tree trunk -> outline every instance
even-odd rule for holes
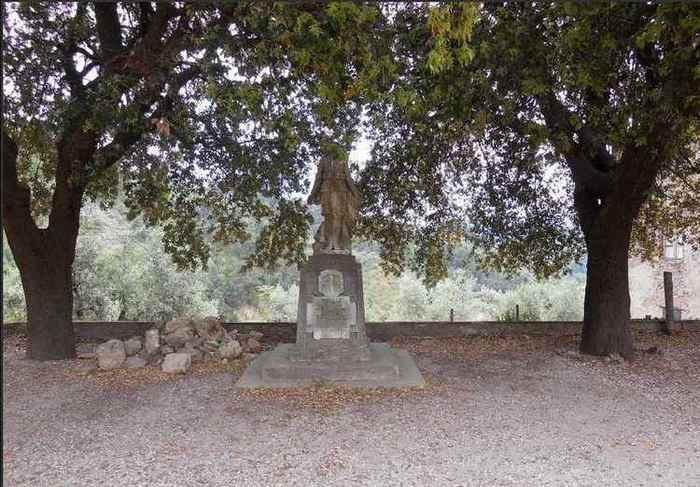
[[[629,250],[633,226],[648,192],[652,185],[657,171],[653,164],[634,164],[629,160],[618,173],[613,189],[603,192],[595,192],[577,181],[574,197],[575,205],[585,239],[588,254],[587,273],[584,307],[584,317],[580,349],[582,353],[597,355],[617,353],[628,359],[633,355],[633,341],[630,326],[630,303],[628,270]],[[639,161],[643,160],[636,152],[629,151],[630,157]]]
[[[75,357],[75,340],[72,321],[72,264],[74,259],[79,226],[80,208],[83,192],[82,187],[71,184],[71,165],[60,159],[57,169],[56,183],[48,227],[42,230],[36,226],[31,209],[31,194],[29,188],[19,181],[17,171],[18,150],[14,141],[3,129],[2,134],[2,223],[23,283],[27,312],[29,346],[27,354],[28,358],[43,360],[66,359]]]
[[[50,259],[38,258],[27,261],[20,269],[26,301],[28,330],[28,345],[27,358],[39,360],[54,360],[74,358],[76,354],[75,347],[75,338],[72,319],[73,300],[71,263],[59,255],[46,255]]]
[[[623,231],[608,230],[604,239],[588,239],[588,255],[582,338],[580,348],[582,353],[597,355],[606,355],[612,353],[618,353],[626,358],[631,356],[633,342],[630,327],[630,302],[628,272],[629,236]]]

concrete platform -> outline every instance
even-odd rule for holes
[[[291,360],[290,353],[293,349],[294,344],[281,344],[275,350],[263,353],[250,364],[235,386],[239,388],[288,388],[301,387],[314,384],[342,384],[362,388],[390,388],[423,387],[425,382],[413,359],[407,351],[392,348],[382,343],[370,343],[370,360],[354,361]]]

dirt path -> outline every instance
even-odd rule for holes
[[[3,432],[5,485],[49,486],[134,485],[162,486],[375,485],[639,485],[700,486],[700,333],[667,338],[648,335],[638,337],[638,347],[660,346],[664,354],[639,353],[636,362],[622,365],[556,353],[561,348],[574,346],[554,339],[522,338],[403,340],[393,345],[411,350],[430,384],[424,391],[353,391],[333,387],[281,392],[240,392],[232,387],[242,364],[199,366],[190,375],[173,380],[155,371],[87,373],[85,361],[39,363],[23,360],[22,342],[14,337],[3,341]]]

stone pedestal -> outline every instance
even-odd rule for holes
[[[268,387],[294,387],[317,383],[338,383],[366,387],[407,387],[424,386],[424,380],[407,351],[393,349],[384,344],[370,344],[366,336],[361,266],[352,255],[345,253],[319,253],[312,256],[300,269],[300,284],[297,326],[297,340],[295,344],[280,345],[273,351],[264,353],[251,363],[236,386],[245,388]]]

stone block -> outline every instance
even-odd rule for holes
[[[192,328],[192,320],[185,318],[179,318],[168,321],[164,326],[164,334],[170,334],[182,328]]]
[[[236,385],[240,388],[288,388],[301,387],[321,383],[330,383],[343,384],[355,387],[399,388],[408,387],[422,387],[426,384],[409,353],[403,350],[392,349],[387,344],[369,344],[370,360],[364,361],[340,361],[334,360],[300,361],[289,358],[294,346],[290,344],[279,345],[275,350],[261,354],[248,367]]]
[[[126,359],[125,364],[126,368],[142,368],[146,366],[146,360],[141,357],[137,356],[131,356]]]
[[[191,341],[195,338],[194,329],[188,326],[183,326],[165,335],[164,340],[167,344],[174,348],[180,348],[184,346],[187,342]]]
[[[162,365],[162,371],[168,373],[185,373],[191,368],[191,356],[187,353],[170,353],[164,357]]]
[[[126,353],[124,343],[120,340],[113,339],[99,345],[96,350],[96,354],[99,368],[104,369],[113,369],[122,367],[126,359]]]
[[[252,338],[248,338],[245,343],[245,351],[251,353],[258,353],[262,350],[262,346],[256,339]]]
[[[145,331],[144,347],[146,354],[150,356],[158,352],[160,348],[160,335],[158,329],[153,328]]]
[[[224,343],[220,348],[219,351],[219,356],[224,359],[234,359],[239,357],[242,352],[242,348],[238,341],[232,341]]]
[[[136,354],[141,351],[142,347],[142,340],[138,337],[134,337],[124,342],[125,349],[127,356],[132,356]]]
[[[212,317],[208,317],[194,322],[194,327],[197,335],[207,341],[215,341],[223,339],[226,334],[226,331],[221,321],[217,318]]]

